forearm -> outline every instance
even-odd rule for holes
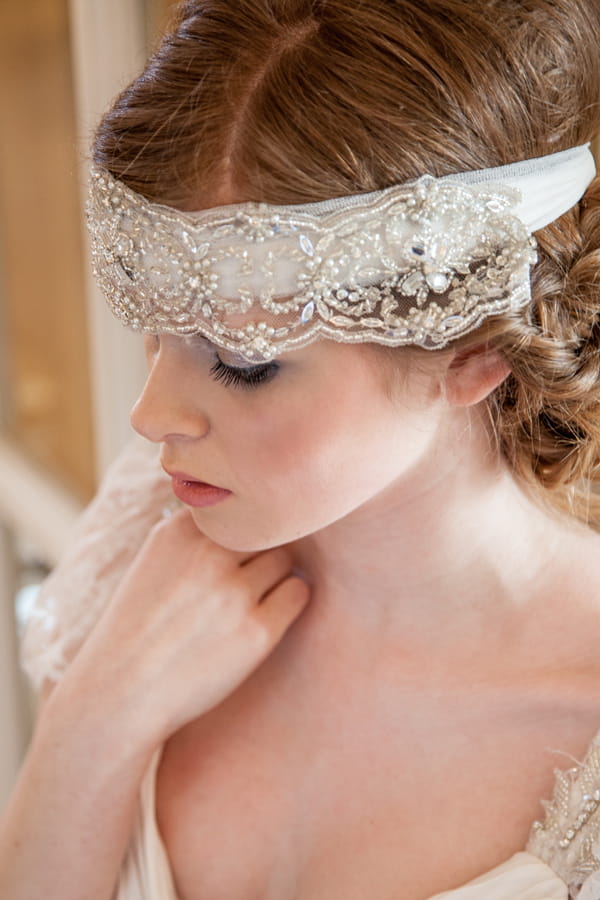
[[[98,700],[72,702],[67,691],[57,691],[44,710],[0,829],[0,897],[8,900],[112,900],[122,860],[131,835],[141,781],[151,759],[153,748],[147,744],[141,747],[122,738],[127,734],[126,723],[120,725],[113,711],[103,710]]]

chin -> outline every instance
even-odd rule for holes
[[[236,552],[245,553],[257,553],[280,546],[285,542],[286,537],[270,536],[259,537],[255,528],[246,532],[242,529],[230,529],[222,522],[211,521],[209,517],[203,516],[201,511],[192,510],[191,514],[198,531],[223,548]]]

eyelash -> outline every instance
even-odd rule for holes
[[[273,378],[279,368],[277,364],[273,362],[254,367],[247,368],[238,368],[227,366],[217,356],[217,361],[212,367],[210,371],[211,376],[217,381],[221,382],[226,386],[242,387],[248,389],[253,389]]]
[[[261,365],[245,368],[239,368],[228,366],[215,354],[217,360],[210,369],[210,374],[213,379],[221,382],[226,386],[242,387],[248,389],[254,389],[273,378],[280,367],[275,361]],[[159,335],[151,335],[155,343],[159,342]]]

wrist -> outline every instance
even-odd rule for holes
[[[147,722],[140,713],[141,705],[137,703],[132,691],[124,684],[122,690],[115,690],[104,681],[100,671],[90,678],[73,662],[41,709],[34,738],[52,742],[58,750],[68,746],[68,752],[88,753],[96,759],[105,758],[115,765],[145,765],[162,742],[152,723]]]

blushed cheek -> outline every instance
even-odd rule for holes
[[[250,433],[246,432],[247,446],[252,448],[247,470],[253,482],[262,481],[267,492],[277,494],[284,488],[288,492],[301,488],[311,477],[310,473],[318,464],[322,445],[328,441],[328,436],[317,416],[302,414],[292,407],[285,410],[285,415],[273,416],[265,416],[253,422]]]
[[[279,409],[254,420],[250,426],[252,451],[249,470],[254,484],[262,480],[261,496],[294,498],[295,509],[302,507],[305,502],[314,504],[317,493],[323,500],[328,494],[333,499],[338,492],[345,491],[356,475],[354,471],[357,460],[364,460],[368,452],[364,442],[378,438],[377,424],[361,411],[370,398],[354,396],[349,391],[328,397],[316,396],[314,402],[305,396],[295,403],[288,402],[284,410]]]

